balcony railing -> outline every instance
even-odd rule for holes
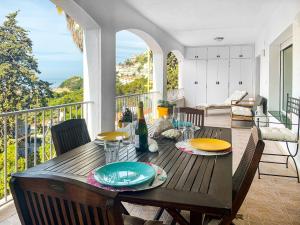
[[[144,104],[144,113],[146,118],[147,116],[147,119],[153,119],[156,115],[156,108],[158,100],[161,99],[161,94],[158,92],[148,92],[150,93],[139,94],[135,94],[119,96],[116,97],[116,118],[117,122],[121,117],[121,113],[124,112],[125,108],[129,108],[133,113],[137,113],[137,110],[139,102],[142,101]]]
[[[0,115],[0,121],[1,125],[0,130],[0,162],[4,162],[0,167],[0,205],[4,204],[10,200],[8,183],[12,172],[20,172],[38,164],[53,158],[55,153],[50,130],[51,126],[63,121],[76,118],[83,118],[84,112],[88,110],[88,104],[92,102],[79,102],[77,103],[73,103],[54,106],[44,107],[19,111],[2,113]],[[85,115],[89,115],[86,112]]]
[[[168,90],[167,93],[167,100],[172,102],[177,100],[180,99],[184,98],[184,89],[182,88],[180,89],[176,89]]]

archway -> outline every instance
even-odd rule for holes
[[[116,107],[116,116],[118,121],[122,118],[122,114],[125,110],[125,108],[129,108],[131,111],[136,109],[139,101],[144,101],[144,112],[146,116],[154,116],[154,112],[156,103],[161,97],[165,87],[164,83],[163,68],[164,65],[163,60],[163,52],[158,43],[149,35],[143,31],[132,29],[118,31],[116,34]]]
[[[168,94],[167,96],[168,100],[175,100],[181,96],[183,96],[182,83],[182,66],[184,58],[180,51],[175,50],[170,52],[169,52],[167,56],[167,86]]]

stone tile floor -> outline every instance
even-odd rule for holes
[[[265,176],[260,179],[256,176],[248,194],[240,210],[241,218],[234,221],[235,225],[300,225],[300,184],[297,183],[296,179],[292,179],[275,177],[269,177]],[[233,129],[233,168],[236,169],[241,158],[248,140],[250,133],[250,129]],[[0,210],[0,225],[20,225],[20,223],[13,204],[10,204]],[[215,126],[230,127],[230,117],[226,114],[217,112],[215,113],[209,113],[209,116],[205,119],[206,125]],[[152,219],[157,209],[153,207],[140,206],[126,205],[128,208],[131,215],[142,217],[146,219]],[[283,165],[266,164],[261,166],[262,171],[285,174],[295,174],[295,170],[290,165],[288,169]],[[266,146],[265,151],[270,152],[280,152],[279,147],[273,142],[266,142]],[[162,219],[168,225],[171,221],[170,217],[167,213],[163,213]],[[183,214],[188,218],[188,213],[184,213]]]

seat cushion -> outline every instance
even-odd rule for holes
[[[252,116],[252,112],[250,108],[238,106],[232,106],[232,113],[233,115],[242,116],[250,116],[250,117]]]
[[[123,215],[124,225],[163,225],[163,222],[161,221],[145,220],[142,219],[137,217],[127,215]]]
[[[261,127],[260,129],[262,137],[265,140],[282,141],[295,142],[299,141],[297,139],[297,135],[290,130],[291,129],[286,128],[268,127]]]

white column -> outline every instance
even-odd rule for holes
[[[167,61],[166,54],[158,53],[153,53],[153,90],[156,91],[160,92],[161,95],[163,99],[166,99],[167,97]]]
[[[84,101],[91,101],[94,103],[89,104],[88,111],[85,110],[85,116],[90,134],[91,138],[94,139],[97,133],[114,129],[115,113],[115,33],[108,29],[87,29],[84,33]]]

